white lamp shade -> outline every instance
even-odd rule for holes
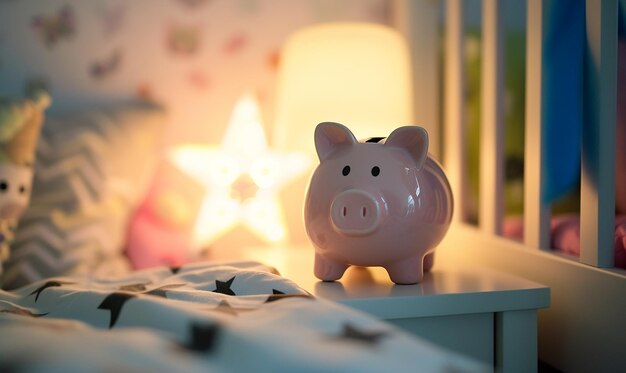
[[[362,23],[331,23],[309,27],[298,31],[289,38],[283,50],[278,83],[275,136],[275,146],[282,148],[296,148],[302,151],[313,151],[313,135],[315,126],[320,122],[329,121],[342,123],[349,127],[357,137],[386,136],[398,126],[413,124],[412,101],[412,84],[408,46],[400,34],[391,28],[382,25]]]
[[[400,126],[413,124],[412,105],[412,82],[408,47],[401,35],[391,28],[380,25],[361,23],[333,23],[318,25],[302,29],[288,39],[283,49],[278,80],[276,103],[276,119],[273,136],[274,147],[306,152],[315,158],[314,129],[318,123],[326,121],[339,122],[349,127],[358,138],[389,135],[392,130]],[[301,244],[308,242],[302,218],[302,204],[308,179],[302,178],[281,193],[286,215],[292,243]]]

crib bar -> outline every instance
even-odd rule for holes
[[[481,106],[480,155],[480,177],[479,222],[482,229],[490,234],[499,234],[501,230],[503,199],[502,187],[503,183],[503,136],[504,132],[503,111],[503,100],[504,96],[503,81],[503,41],[504,31],[502,20],[501,3],[497,0],[483,0],[482,41]]]
[[[445,53],[445,70],[444,74],[445,94],[444,104],[445,108],[445,143],[444,162],[453,193],[455,206],[454,221],[459,222],[465,218],[465,184],[466,179],[465,150],[464,101],[464,80],[463,67],[464,63],[463,42],[463,29],[464,29],[462,0],[447,0],[446,6]]]
[[[414,123],[425,128],[428,132],[430,140],[428,151],[438,159],[442,159],[441,142],[443,135],[440,129],[440,73],[440,50],[441,46],[439,36],[441,26],[439,17],[440,7],[439,1],[393,0],[392,24],[406,39],[410,47],[412,70]]]
[[[615,157],[617,66],[617,17],[618,11],[617,0],[586,0],[586,20],[588,49],[585,57],[584,104],[584,115],[582,145],[581,196],[581,244],[580,262],[600,267],[613,267],[615,188]]]
[[[526,69],[525,115],[524,206],[524,241],[527,246],[534,248],[549,249],[549,223],[550,211],[549,206],[542,202],[541,191],[544,180],[544,172],[541,160],[543,155],[541,127],[543,123],[542,112],[542,40],[544,12],[546,7],[546,2],[541,0],[527,0]]]

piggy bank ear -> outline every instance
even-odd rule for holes
[[[317,125],[314,136],[316,149],[320,161],[322,161],[328,157],[332,152],[339,148],[353,145],[358,142],[350,130],[342,124],[331,122],[324,122]]]
[[[417,168],[419,171],[421,169],[427,157],[429,141],[427,132],[424,128],[417,126],[406,126],[395,129],[388,137],[385,142],[385,146],[390,146],[402,148],[406,150],[416,162]]]

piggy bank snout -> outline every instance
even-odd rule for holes
[[[386,212],[386,205],[380,197],[366,191],[357,189],[349,189],[337,195],[333,200],[331,206],[331,220],[333,227],[337,232],[348,235],[363,235],[371,233],[377,229],[380,225]]]

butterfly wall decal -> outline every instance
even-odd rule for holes
[[[58,41],[72,37],[76,31],[76,18],[74,10],[71,5],[65,5],[58,10],[56,14],[48,15],[34,15],[31,22],[31,26],[40,40],[49,48],[53,47]]]
[[[102,26],[103,34],[106,36],[111,36],[117,33],[123,27],[126,16],[128,5],[124,3],[113,5],[106,5],[106,3],[99,4],[99,5],[95,10],[97,16],[100,20]]]
[[[109,76],[119,68],[123,55],[121,50],[117,49],[103,59],[99,60],[92,63],[89,68],[89,72],[92,78],[96,79],[101,80]]]
[[[174,53],[180,55],[193,55],[198,51],[201,39],[201,31],[199,26],[188,26],[174,25],[169,27],[166,38],[166,44],[169,50]]]

